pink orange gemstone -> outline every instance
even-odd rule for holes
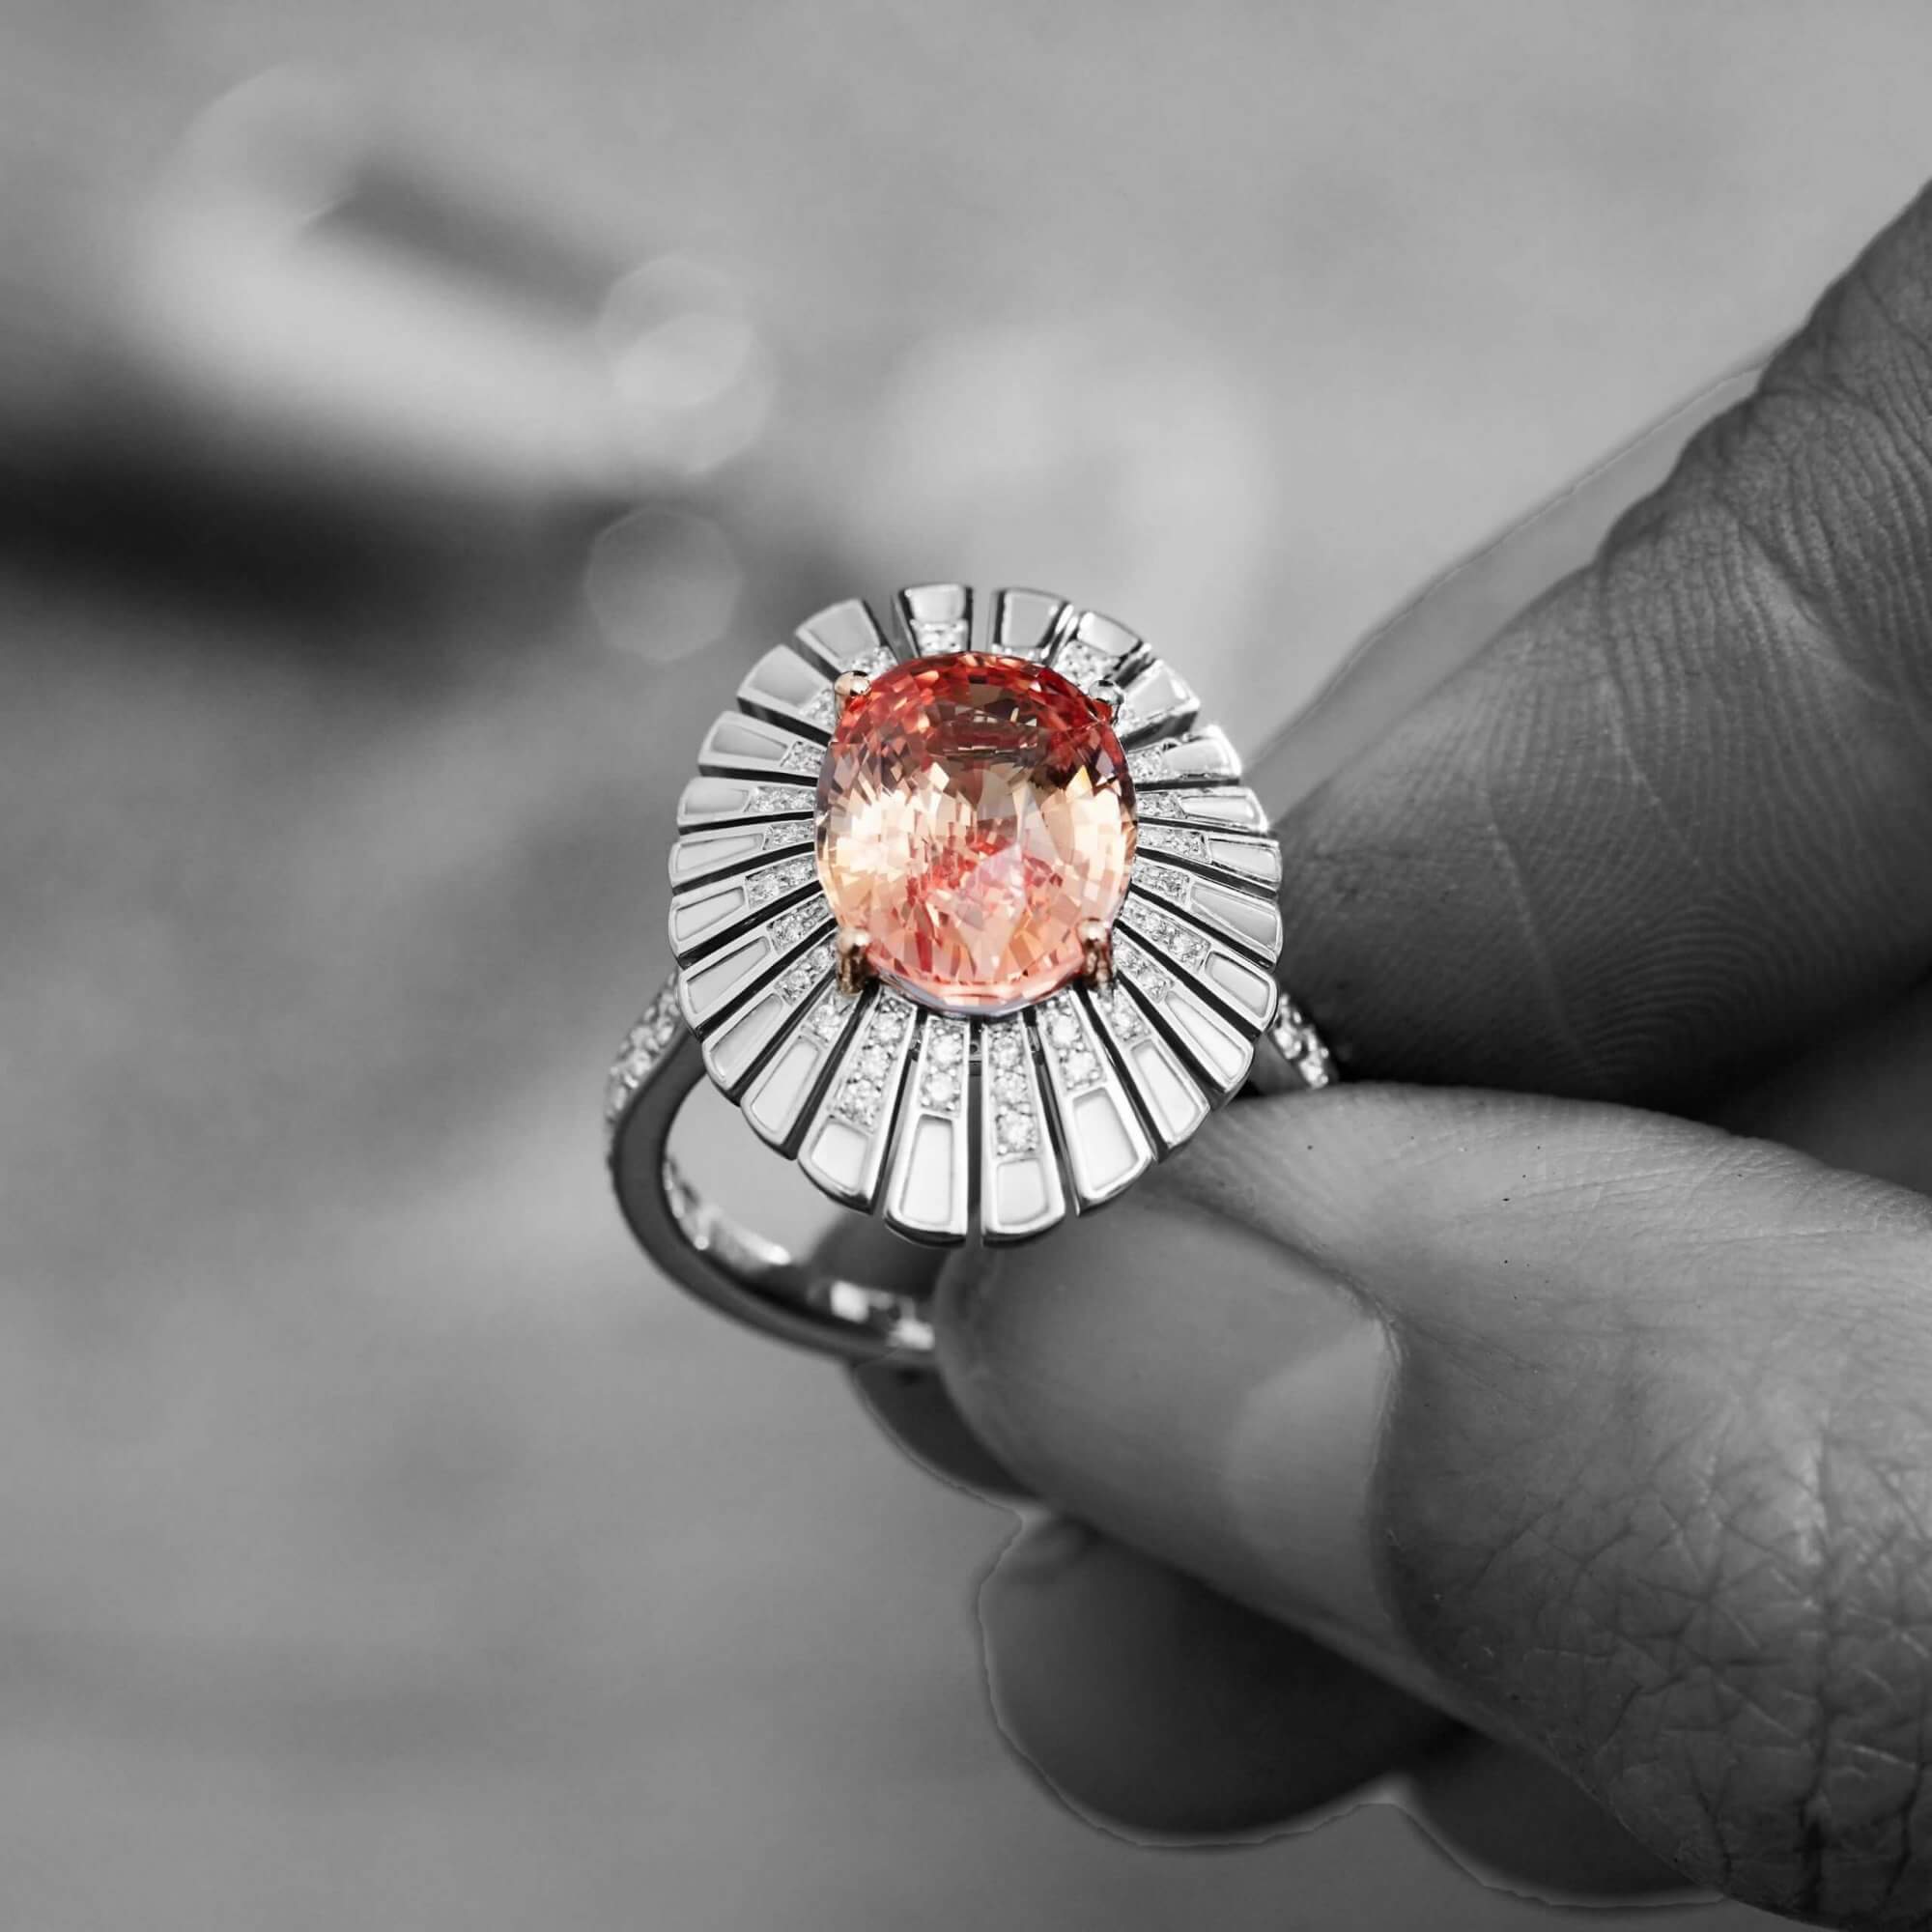
[[[840,927],[867,934],[868,961],[880,976],[924,1001],[957,1011],[998,1012],[1029,1004],[1079,975],[1083,962],[1080,927],[1090,920],[1111,923],[1126,890],[1136,838],[1130,781],[1107,709],[1051,668],[1013,657],[962,653],[899,663],[872,679],[867,694],[844,705],[818,781],[817,859],[821,879]]]

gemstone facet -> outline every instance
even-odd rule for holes
[[[868,964],[886,980],[944,1010],[993,1013],[1027,1006],[1081,974],[1081,925],[1092,919],[1111,923],[1125,893],[1137,844],[1131,782],[1107,709],[1055,670],[1021,658],[961,652],[899,664],[879,673],[839,717],[818,780],[818,873],[841,929],[865,933]]]

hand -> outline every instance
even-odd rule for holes
[[[981,1442],[1069,1520],[1024,1533],[982,1599],[996,1697],[1009,1733],[1073,1802],[1145,1834],[1242,1833],[1269,1828],[1401,1767],[1463,1843],[1560,1892],[1637,1887],[1669,1872],[1776,1911],[1841,1926],[1923,1926],[1932,1913],[1932,1000],[1919,987],[1932,962],[1932,197],[1871,247],[1743,406],[1699,436],[1665,487],[1621,522],[1596,563],[1541,602],[1283,824],[1288,976],[1367,1085],[1237,1105],[1120,1206],[1053,1240],[958,1264],[938,1299],[946,1388]],[[1603,1830],[1540,1766],[1556,1766],[1622,1828]]]

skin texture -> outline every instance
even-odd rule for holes
[[[1456,1756],[1491,1792],[1535,1790],[1553,1765],[1602,1808],[1573,1838],[1577,1890],[1628,1890],[1670,1872],[1783,1914],[1849,1928],[1932,1923],[1932,1006],[1918,993],[1932,957],[1932,205],[1922,199],[1871,246],[1771,367],[1756,397],[1699,435],[1665,487],[1621,521],[1596,564],[1553,590],[1283,825],[1289,975],[1367,1085],[1238,1106],[1121,1206],[1067,1236],[955,1266],[938,1302],[947,1391],[1004,1475],[1105,1534],[1022,1550],[1029,1577],[988,1583],[984,1608],[997,1704],[1018,1745],[1075,1803],[1143,1833],[1245,1833],[1321,1805],[1376,1771],[1420,1763],[1425,1811]]]
[[[1596,564],[1553,591],[1284,823],[1286,957],[1296,988],[1343,1048],[1351,1073],[1680,1105],[1728,1090],[1853,1009],[1902,996],[1932,957],[1932,211],[1922,199],[1877,242],[1768,369],[1754,398],[1698,435],[1666,486],[1621,520]]]

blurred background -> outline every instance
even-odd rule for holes
[[[1931,168],[1932,16],[1917,0],[1127,6],[440,0],[0,0],[0,1926],[5,1932],[859,1928],[1530,1927],[1549,1914],[1469,1882],[1389,1805],[1273,1845],[1199,1857],[1126,1848],[1072,1821],[1004,1753],[984,1711],[971,1591],[1010,1520],[911,1467],[824,1370],[729,1328],[650,1279],[607,1201],[597,1122],[604,1059],[660,973],[668,816],[696,735],[755,654],[830,598],[931,579],[1043,583],[1123,616],[1174,652],[1252,747],[1308,696],[1358,635],[1426,576],[1787,324]],[[1642,1923],[1745,1926],[1730,1910]]]

